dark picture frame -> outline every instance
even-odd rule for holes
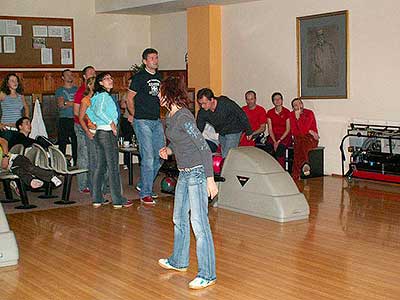
[[[348,67],[348,10],[307,16],[301,17],[297,17],[297,50],[298,72],[298,97],[305,99],[347,99],[349,86],[348,81],[349,76]]]

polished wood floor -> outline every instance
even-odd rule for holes
[[[157,260],[168,255],[173,246],[172,198],[162,198],[154,208],[147,208],[138,204],[128,209],[114,210],[110,207],[94,209],[90,206],[71,207],[41,211],[8,215],[9,224],[16,235],[20,251],[19,267],[0,270],[0,300],[87,299],[105,300],[130,299],[273,299],[286,300],[299,299],[310,300],[321,299],[360,300],[400,299],[400,186],[362,181],[357,181],[349,185],[343,178],[325,177],[310,179],[300,186],[310,204],[311,214],[308,221],[282,224],[217,208],[210,208],[210,220],[215,240],[218,280],[216,285],[204,290],[192,291],[187,288],[187,284],[195,275],[197,270],[194,244],[192,238],[191,253],[191,265],[187,273],[172,272],[161,269],[157,264]]]

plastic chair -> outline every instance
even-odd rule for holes
[[[56,204],[71,204],[76,202],[69,200],[71,187],[72,177],[75,175],[83,173],[88,171],[88,169],[68,168],[67,161],[64,154],[55,146],[51,146],[48,148],[50,156],[50,161],[52,168],[55,172],[64,176],[64,185],[62,195],[62,200],[54,202]]]
[[[22,204],[22,205],[14,207],[17,209],[30,209],[38,207],[35,205],[30,204],[28,198],[25,186],[19,177],[16,175],[7,170],[3,170],[1,171],[0,172],[0,179],[3,183],[5,194],[7,199],[0,202],[5,203],[11,203],[19,201],[14,199],[13,196],[10,186],[10,181],[15,181],[18,187],[20,194],[20,200]]]
[[[34,143],[31,149],[28,149],[25,154],[25,155],[34,165],[47,170],[53,170],[50,165],[48,152],[41,146],[38,144]],[[45,194],[43,195],[39,195],[38,198],[42,199],[46,199],[57,198],[57,196],[52,194],[53,187],[52,183],[45,183]]]
[[[9,153],[12,154],[16,154],[23,155],[24,153],[25,148],[24,145],[20,144],[17,144],[15,145],[9,149]]]

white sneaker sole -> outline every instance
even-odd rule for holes
[[[216,284],[216,280],[212,280],[214,281],[210,281],[207,285],[195,286],[189,284],[189,288],[191,289],[198,290],[203,289]]]
[[[173,270],[181,272],[186,272],[187,270],[187,268],[176,268],[170,265],[163,264],[161,261],[161,258],[158,262],[159,265],[163,268],[169,270]]]

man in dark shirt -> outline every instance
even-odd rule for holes
[[[140,180],[137,186],[142,204],[155,204],[153,198],[157,196],[152,192],[154,180],[158,173],[161,163],[159,155],[159,150],[164,147],[165,143],[164,132],[162,124],[160,120],[160,102],[158,97],[161,80],[161,76],[158,70],[158,53],[155,49],[149,48],[144,50],[142,56],[144,69],[135,74],[130,85],[127,98],[128,109],[130,114],[134,116],[133,125],[139,145],[139,152],[141,157],[140,174]]]
[[[215,97],[211,89],[203,88],[197,92],[197,100],[201,108],[198,113],[197,118],[197,126],[202,133],[207,122],[211,124],[219,135],[219,139],[222,149],[222,157],[226,157],[230,149],[238,146],[242,132],[244,131],[249,141],[251,138],[252,130],[247,117],[245,113],[237,103],[225,96]]]

